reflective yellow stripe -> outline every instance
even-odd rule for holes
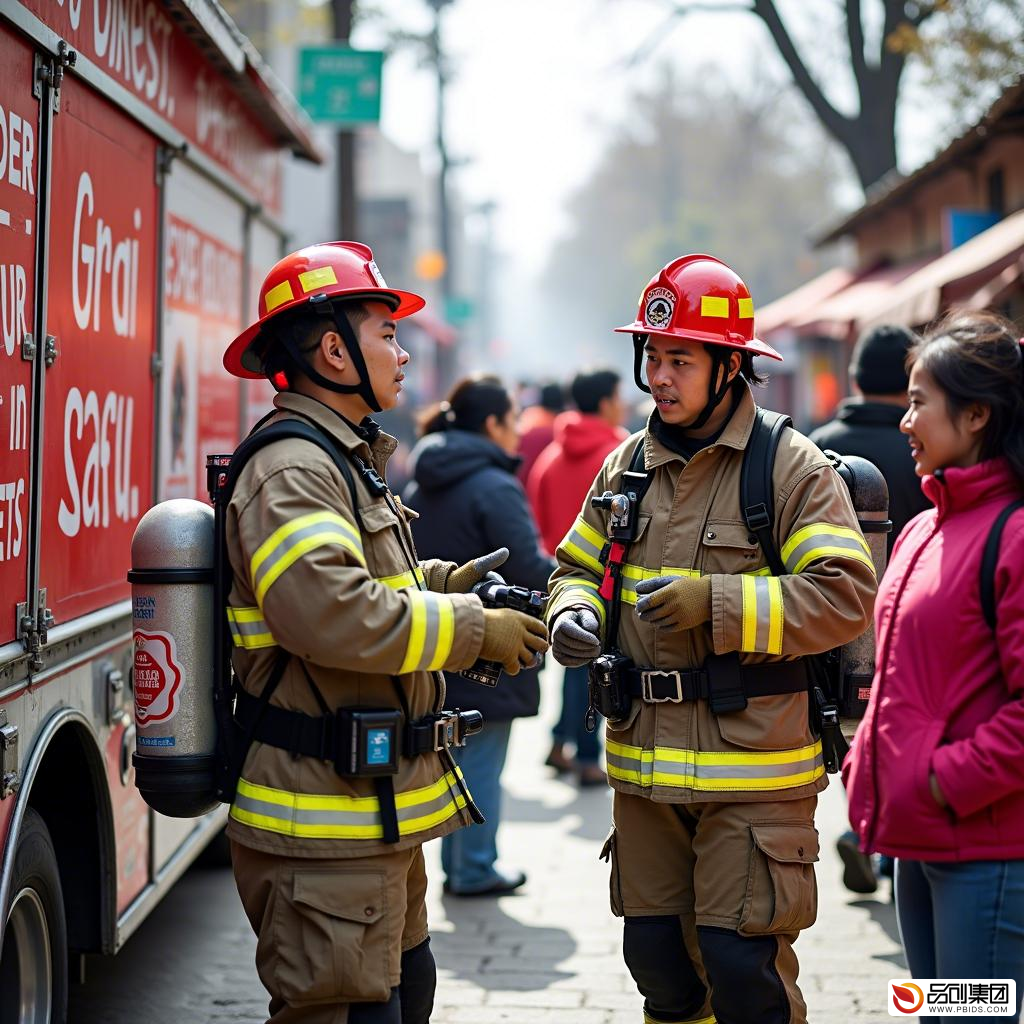
[[[738,315],[740,319],[754,318],[754,306],[751,298],[738,298]]]
[[[743,753],[731,752],[712,752],[656,746],[653,750],[629,746],[609,740],[606,746],[607,771],[610,777],[642,787],[686,788],[701,791],[766,791],[794,788],[813,782],[825,774],[820,742],[790,750]]]
[[[645,567],[628,563],[624,563],[622,567],[622,585],[620,595],[621,602],[630,605],[636,605],[638,598],[636,591],[636,584],[641,581],[666,576],[677,577],[698,578],[702,575],[698,570],[666,566],[659,569],[649,569]]]
[[[773,576],[745,576],[741,576],[741,651],[782,654],[784,616],[783,596],[780,579]]]
[[[599,558],[606,542],[605,537],[579,517],[561,543],[560,548],[566,552],[577,563],[598,573],[603,574],[604,567]]]
[[[427,591],[410,591],[406,592],[410,603],[411,622],[405,657],[399,671],[400,675],[419,670],[438,670],[445,664],[450,656],[454,639],[454,608],[450,598]]]
[[[277,645],[258,607],[229,607],[226,611],[234,645],[246,649],[256,649],[272,647]]]
[[[254,592],[261,609],[265,594],[278,577],[307,552],[325,544],[338,544],[350,551],[361,565],[365,566],[361,537],[356,527],[338,514],[324,511],[312,513],[299,517],[279,528],[260,546],[252,557],[250,567]]]
[[[287,279],[268,291],[265,296],[265,306],[268,313],[286,302],[291,301],[294,297],[291,284]]]
[[[258,829],[296,837],[334,839],[380,839],[383,835],[377,796],[359,797],[298,793],[254,784],[243,778],[239,782],[230,814],[233,819]],[[449,772],[429,786],[396,793],[395,801],[400,835],[405,836],[430,829],[453,816],[467,804],[457,785],[456,774]]]
[[[425,576],[422,568],[417,567],[415,571],[411,570],[390,576],[376,578],[377,582],[397,590],[409,587],[426,588]]]
[[[318,288],[337,283],[336,273],[332,266],[324,266],[299,273],[299,282],[304,292],[308,293]]]
[[[582,602],[595,611],[602,625],[605,621],[606,613],[605,604],[599,593],[599,584],[588,580],[572,579],[561,579],[552,588],[548,604],[547,620],[552,622],[559,611],[569,606],[578,606]]]
[[[729,297],[705,295],[701,297],[701,316],[706,317],[729,318]]]
[[[812,562],[828,557],[840,557],[851,558],[867,565],[874,571],[874,565],[869,548],[862,534],[855,529],[828,524],[814,524],[801,528],[788,538],[782,549],[782,558],[788,572],[796,575]]]

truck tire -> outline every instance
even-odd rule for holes
[[[23,821],[14,857],[10,903],[7,913],[0,963],[0,1021],[16,1024],[63,1024],[66,1020],[68,992],[68,964],[67,931],[58,865],[49,831],[42,817],[29,807]]]

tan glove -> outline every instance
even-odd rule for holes
[[[446,578],[443,593],[469,593],[475,584],[481,581],[489,573],[505,562],[509,556],[509,548],[503,547],[488,554],[479,557],[452,570]]]
[[[508,675],[515,675],[523,668],[531,667],[548,648],[548,632],[544,623],[538,619],[515,610],[504,608],[490,609],[484,608],[484,636],[479,655],[484,660],[500,662]]]
[[[636,593],[641,596],[636,603],[636,612],[641,621],[666,631],[680,631],[692,629],[711,619],[711,576],[695,578],[663,576],[639,582],[636,586]]]

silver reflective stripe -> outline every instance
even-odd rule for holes
[[[573,527],[563,540],[561,546],[576,562],[599,573],[603,572],[603,566],[600,559],[605,540],[598,532],[581,519],[577,519]]]
[[[864,542],[857,539],[835,535],[818,535],[807,538],[790,552],[786,560],[786,568],[792,573],[798,572],[797,566],[804,567],[815,559],[836,555],[838,551],[849,552],[850,556],[864,561]]]
[[[811,772],[823,764],[822,754],[811,758],[782,764],[772,763],[756,765],[751,764],[739,765],[735,764],[715,765],[657,759],[654,764],[654,772],[658,774],[686,776],[702,779],[745,779],[776,778],[783,779],[787,776]]]

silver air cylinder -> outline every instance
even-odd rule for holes
[[[893,527],[888,514],[888,489],[884,478],[878,468],[868,460],[857,456],[843,455],[838,469],[848,487],[860,526],[871,552],[877,579],[881,579],[887,564],[887,538]],[[840,700],[839,711],[842,730],[847,739],[851,739],[866,710],[875,669],[875,637],[873,624],[862,634],[842,647],[840,661]]]
[[[134,657],[133,678],[136,724],[135,783],[146,802],[156,811],[174,817],[193,817],[206,813],[219,803],[214,793],[215,727],[212,693],[213,661],[213,632],[217,622],[214,604],[214,513],[211,507],[189,498],[164,501],[148,511],[138,524],[131,544],[132,568],[127,577],[132,585]]]

